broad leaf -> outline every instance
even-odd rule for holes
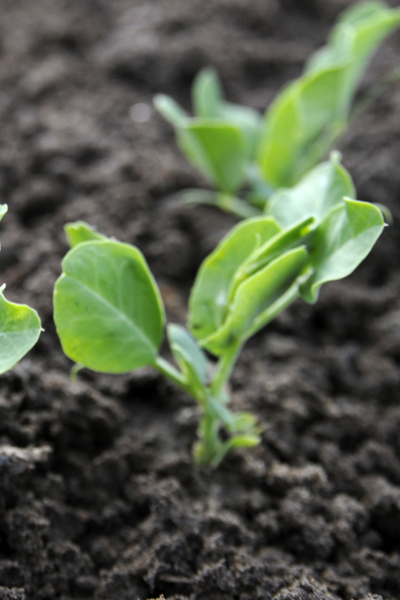
[[[283,229],[292,225],[299,220],[311,215],[320,221],[324,218],[331,208],[342,201],[345,196],[355,197],[355,189],[350,176],[340,163],[338,153],[332,153],[331,160],[316,167],[300,181],[297,185],[290,189],[280,189],[272,195],[265,209],[265,213],[274,218]]]
[[[87,224],[81,221],[78,221],[73,223],[69,223],[64,226],[65,234],[66,232],[67,241],[71,248],[81,243],[89,241],[104,241],[108,239],[107,237],[99,233]]]
[[[201,345],[211,352],[217,355],[223,354],[230,348],[245,341],[265,325],[298,296],[298,280],[303,273],[310,256],[304,247],[299,247],[286,253],[269,264],[263,269],[244,281],[237,290],[233,301],[229,307],[229,312],[221,328],[213,335],[205,339],[200,340]]]
[[[167,330],[170,347],[177,362],[186,377],[186,379],[191,386],[194,387],[194,391],[204,392],[204,386],[206,385],[208,376],[208,362],[205,354],[192,336],[185,328],[175,324],[168,326]]]
[[[13,367],[35,344],[39,337],[41,329],[41,324],[37,313],[31,308],[25,305],[12,303],[6,300],[2,292],[4,285],[0,291],[0,373],[3,373]],[[2,213],[0,209],[0,217]]]
[[[96,371],[114,373],[121,373],[154,363],[163,337],[164,311],[159,291],[142,254],[135,248],[129,245],[111,241],[93,241],[79,244],[68,253],[63,262],[63,273],[56,283],[54,297],[54,320],[64,351],[71,359]]]
[[[215,250],[203,263],[198,273],[189,301],[189,325],[192,332],[198,340],[207,337],[220,328],[224,321],[227,308],[228,295],[234,275],[238,269],[252,253],[255,249],[280,232],[280,228],[272,219],[264,217],[258,217],[246,221],[238,225],[223,239]]]
[[[247,145],[245,137],[238,127],[221,121],[192,119],[187,125],[177,130],[178,141],[183,151],[196,167],[220,190],[227,193],[234,193],[243,182],[245,176],[244,169],[246,163]]]
[[[341,205],[333,207],[329,213],[317,229],[314,244],[314,248],[311,254],[311,264],[314,270],[313,275],[301,286],[301,294],[306,301],[312,303],[317,300],[319,288],[325,282],[341,279],[352,273],[355,269],[369,253],[382,232],[385,225],[381,211],[373,205],[355,200],[345,199]]]

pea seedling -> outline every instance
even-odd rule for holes
[[[299,297],[310,303],[316,302],[322,283],[343,278],[352,272],[370,251],[385,226],[379,207],[353,199],[355,192],[350,176],[340,164],[338,154],[333,154],[329,162],[320,164],[290,190],[277,191],[268,202],[268,214],[250,218],[238,224],[221,242],[201,266],[190,295],[188,323],[190,331],[176,324],[167,325],[167,335],[175,365],[158,355],[164,334],[165,316],[161,295],[142,254],[133,246],[108,239],[81,222],[66,225],[66,233],[71,249],[63,260],[63,272],[54,286],[54,319],[64,352],[75,362],[99,372],[123,373],[145,366],[153,366],[195,398],[202,410],[198,441],[194,449],[195,460],[200,464],[216,466],[231,449],[257,445],[261,439],[256,420],[250,413],[233,414],[229,407],[228,379],[244,343]],[[216,365],[210,363],[205,351],[217,357]]]
[[[286,86],[262,117],[254,109],[229,103],[223,97],[222,88],[216,72],[210,68],[203,69],[194,81],[192,92],[195,117],[191,117],[171,98],[165,95],[157,95],[154,100],[155,107],[175,128],[178,142],[183,152],[189,160],[206,178],[217,191],[193,189],[183,191],[180,196],[183,201],[213,204],[244,218],[261,214],[267,201],[275,189],[294,186],[303,175],[320,162],[347,127],[352,117],[355,93],[371,56],[381,41],[400,24],[400,9],[390,9],[383,2],[373,1],[354,5],[342,13],[330,36],[327,45],[312,55],[307,62],[302,76]]]
[[[5,285],[0,287],[0,337],[1,341],[0,348],[0,374],[10,369],[32,348],[39,338],[41,327],[40,321],[36,311],[27,306],[10,302],[5,299],[3,292]],[[7,205],[0,205],[0,221],[7,211]]]

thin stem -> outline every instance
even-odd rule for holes
[[[171,380],[184,390],[190,393],[189,387],[185,378],[179,370],[177,369],[170,363],[164,359],[162,357],[158,356],[153,366],[160,372]]]
[[[242,346],[242,342],[239,341],[231,347],[227,353],[223,355],[218,364],[216,372],[212,383],[211,384],[211,390],[214,398],[218,399],[230,376],[238,356]]]

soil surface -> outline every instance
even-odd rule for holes
[[[119,378],[82,371],[76,383],[69,379],[70,362],[63,355],[52,322],[52,289],[67,247],[62,224],[82,218],[108,235],[137,245],[144,253],[160,285],[170,320],[184,324],[188,291],[201,261],[236,220],[209,207],[183,208],[172,199],[175,191],[205,184],[179,154],[171,128],[153,111],[151,100],[155,92],[169,93],[189,109],[191,80],[201,67],[212,64],[219,70],[228,98],[264,110],[284,83],[298,75],[307,56],[324,41],[337,13],[353,2],[341,0],[0,0],[0,195],[10,208],[1,226],[1,281],[7,284],[7,299],[29,303],[39,311],[45,331],[36,347],[20,364],[0,379],[0,600],[143,600],[163,594],[170,600],[359,600],[400,598],[400,273],[398,267],[400,248],[400,85],[394,85],[355,122],[340,143],[344,163],[354,176],[360,199],[388,205],[395,219],[364,264],[347,280],[325,286],[315,307],[299,301],[246,345],[232,379],[235,408],[255,412],[264,430],[260,447],[231,455],[215,472],[195,467],[190,456],[198,421],[198,409],[187,396],[148,368]],[[364,87],[398,65],[400,32],[385,43],[370,65]]]

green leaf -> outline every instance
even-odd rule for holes
[[[342,201],[345,196],[355,197],[355,189],[350,176],[339,161],[340,155],[336,153],[332,153],[330,161],[321,164],[316,167],[300,181],[297,185],[290,189],[280,189],[272,195],[265,209],[265,213],[275,219],[283,229],[302,219],[311,215],[320,221],[324,218],[331,208]]]
[[[12,303],[6,300],[2,292],[4,285],[0,290],[0,336],[1,340],[0,349],[0,373],[3,373],[13,367],[35,344],[39,337],[41,329],[41,323],[36,311],[25,305]],[[4,214],[1,209],[5,207],[0,207],[0,218]]]
[[[190,333],[184,327],[174,324],[170,324],[167,329],[169,343],[173,354],[178,364],[182,370],[189,384],[194,388],[194,392],[198,391],[203,394],[205,390],[204,386],[206,385],[208,376],[208,362],[206,356]]]
[[[206,204],[219,207],[220,209],[235,215],[243,219],[257,216],[261,214],[261,211],[255,207],[235,196],[228,194],[221,193],[210,190],[192,188],[188,188],[180,192],[176,195],[180,202],[187,204]]]
[[[234,431],[240,433],[244,433],[252,431],[256,428],[257,424],[257,420],[255,416],[250,413],[246,412],[242,412],[234,415]]]
[[[244,171],[247,149],[245,137],[238,127],[221,121],[209,120],[197,120],[193,119],[186,126],[177,129],[178,141],[183,151],[195,166],[220,190],[226,193],[234,193],[243,182],[245,175]]]
[[[345,66],[341,65],[301,78],[290,84],[271,106],[265,118],[258,155],[258,163],[267,182],[277,187],[290,187],[320,159],[320,152],[314,152],[317,143],[321,144],[321,152],[325,152],[333,138],[337,133],[336,128],[341,129],[343,124],[338,122],[338,109],[340,101],[340,88]],[[330,130],[325,129],[331,126]]]
[[[243,435],[238,435],[232,436],[226,443],[227,447],[225,454],[229,451],[234,450],[232,449],[247,448],[254,447],[260,444],[261,440],[260,436],[256,434],[241,434]]]
[[[297,297],[300,279],[309,259],[309,254],[303,246],[289,251],[270,263],[263,269],[244,281],[238,288],[233,301],[229,307],[229,312],[222,326],[215,334],[200,340],[200,344],[211,352],[217,355],[223,354],[231,347],[245,341],[263,327]]]
[[[223,95],[221,83],[215,69],[207,67],[200,71],[193,82],[192,91],[192,101],[195,115],[204,118],[220,118],[220,108],[223,101]]]
[[[236,104],[225,102],[221,105],[220,112],[220,117],[240,129],[246,138],[247,145],[246,156],[248,160],[253,159],[256,150],[260,139],[261,121],[261,115],[254,109]]]
[[[258,142],[261,118],[258,112],[251,108],[228,102],[224,98],[221,83],[215,69],[209,67],[201,70],[195,79],[192,89],[192,96],[195,115],[207,119],[215,119],[239,128],[242,132],[247,142],[247,159],[252,158]]]
[[[280,228],[272,219],[264,217],[257,217],[238,224],[222,241],[203,263],[196,278],[189,301],[189,325],[193,334],[198,340],[207,337],[219,329],[223,323],[226,315],[228,297],[233,278],[238,269],[252,253],[255,249],[280,232]]]
[[[312,303],[317,300],[319,288],[325,282],[341,279],[352,273],[355,269],[369,253],[382,232],[385,225],[381,211],[372,204],[349,199],[345,199],[341,205],[334,206],[317,229],[311,256],[311,264],[314,270],[313,274],[301,287],[301,296],[308,302]]]
[[[308,62],[304,73],[299,79],[288,85],[284,91],[275,101],[265,115],[258,156],[258,163],[267,182],[277,187],[289,187],[297,183],[300,177],[322,158],[338,135],[342,132],[348,121],[351,102],[368,61],[378,45],[400,22],[400,9],[389,9],[382,3],[376,2],[351,8],[338,23],[332,32],[328,45],[313,55]]]
[[[239,283],[264,267],[273,260],[297,246],[304,244],[314,228],[315,224],[315,220],[314,216],[308,216],[283,230],[254,251],[238,270],[235,275],[233,283],[231,287],[229,298],[236,289]]]
[[[153,102],[154,106],[163,117],[171,124],[175,127],[180,127],[185,125],[187,121],[190,117],[172,98],[163,94],[159,94],[154,97]]]
[[[4,205],[0,205],[0,221],[1,221],[3,217],[6,213],[8,209],[8,207],[5,203]]]
[[[336,61],[347,61],[343,84],[341,110],[348,113],[356,89],[359,84],[367,64],[376,48],[386,36],[390,34],[400,23],[400,9],[392,9],[382,2],[365,2],[351,7],[342,13],[337,24],[333,29],[327,46],[310,59],[306,67],[307,72],[319,69]]]
[[[163,336],[164,312],[160,293],[142,254],[132,246],[112,241],[90,241],[79,244],[69,251],[63,262],[63,273],[56,283],[54,295],[54,317],[56,326],[65,354],[74,360],[96,371],[114,373],[123,373],[155,362]]]
[[[78,221],[73,223],[69,223],[64,226],[65,234],[66,232],[67,241],[71,248],[81,243],[89,241],[103,241],[108,239],[107,237],[99,233],[93,228],[84,222]]]

